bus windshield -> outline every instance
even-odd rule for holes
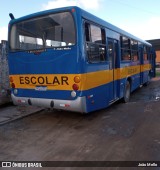
[[[60,13],[50,14],[48,15],[34,18],[22,21],[12,25],[11,31],[10,34],[10,42],[9,46],[11,52],[19,51],[34,50],[48,48],[70,46],[75,45],[75,39],[76,41],[75,32],[75,27],[73,18],[70,12],[64,12]]]

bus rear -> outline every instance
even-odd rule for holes
[[[83,78],[80,73],[82,72],[80,50],[77,39],[78,31],[76,28],[76,11],[72,7],[59,10],[51,10],[34,14],[18,19],[11,20],[9,27],[9,65],[10,83],[12,91],[11,94],[14,104],[19,105],[33,105],[51,108],[68,110],[80,112],[86,112],[85,97],[81,96],[82,82]]]

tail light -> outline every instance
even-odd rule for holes
[[[15,88],[15,84],[13,82],[11,85],[12,88]]]
[[[74,79],[75,84],[76,83],[80,83],[81,80],[79,76],[75,76]]]
[[[79,76],[75,76],[74,79],[74,84],[72,86],[73,90],[75,91],[79,90],[79,85],[77,84],[81,82],[81,78]]]
[[[10,82],[13,82],[13,77],[8,78],[10,79]]]
[[[80,88],[79,87],[77,84],[73,84],[72,88],[74,88],[72,89],[76,91]]]
[[[10,80],[10,84],[12,88],[15,88],[15,85],[13,77],[10,77],[9,80]]]

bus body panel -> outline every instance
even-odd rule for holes
[[[11,57],[9,55],[9,62],[10,74],[56,74],[66,74],[77,73],[82,72],[81,68],[79,65],[81,64],[77,61],[79,57],[79,53],[77,48],[74,48],[76,47],[65,50],[48,50],[45,52],[40,53],[42,54],[32,54],[25,52],[13,53]],[[15,66],[11,63],[15,63],[14,62],[19,64]],[[65,64],[65,68],[64,66]]]
[[[100,19],[77,7],[68,7],[64,8],[51,10],[30,15],[10,22],[9,31],[9,37],[11,37],[11,29],[14,24],[17,23],[41,16],[69,11],[72,15],[74,22],[76,38],[76,42],[73,46],[55,47],[42,50],[29,50],[21,52],[9,52],[9,62],[10,82],[12,89],[12,98],[15,104],[33,105],[78,112],[86,113],[105,108],[114,102],[124,97],[125,87],[128,80],[131,86],[131,92],[148,81],[148,76],[155,76],[155,71],[154,67],[155,59],[155,55],[153,54],[152,60],[143,61],[143,52],[144,46],[151,47],[150,44]],[[105,47],[105,60],[102,62],[97,62],[93,63],[89,61],[87,50],[86,35],[85,25],[87,22],[88,26],[92,25],[101,29],[101,31],[105,31],[105,44],[99,45],[103,51]],[[121,37],[123,36],[127,37],[131,40],[135,40],[142,45],[138,45],[139,51],[137,55],[139,59],[136,61],[122,61]],[[112,54],[109,50],[109,45],[112,45]],[[149,50],[148,55],[152,52]],[[111,57],[109,60],[109,52]]]

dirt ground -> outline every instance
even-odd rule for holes
[[[111,107],[86,115],[82,115],[78,113],[54,111],[45,110],[41,112],[7,124],[0,126],[0,161],[80,161],[160,161],[160,82],[160,78],[155,78],[147,87],[143,87],[135,91],[131,96],[130,102],[126,104],[119,102],[115,103]],[[65,167],[61,168],[53,168],[56,169],[83,169],[85,168],[74,168]],[[91,167],[86,169],[96,169]],[[107,169],[106,167],[97,169]],[[133,169],[131,168],[121,168],[124,169]],[[116,169],[121,169],[117,167]]]

